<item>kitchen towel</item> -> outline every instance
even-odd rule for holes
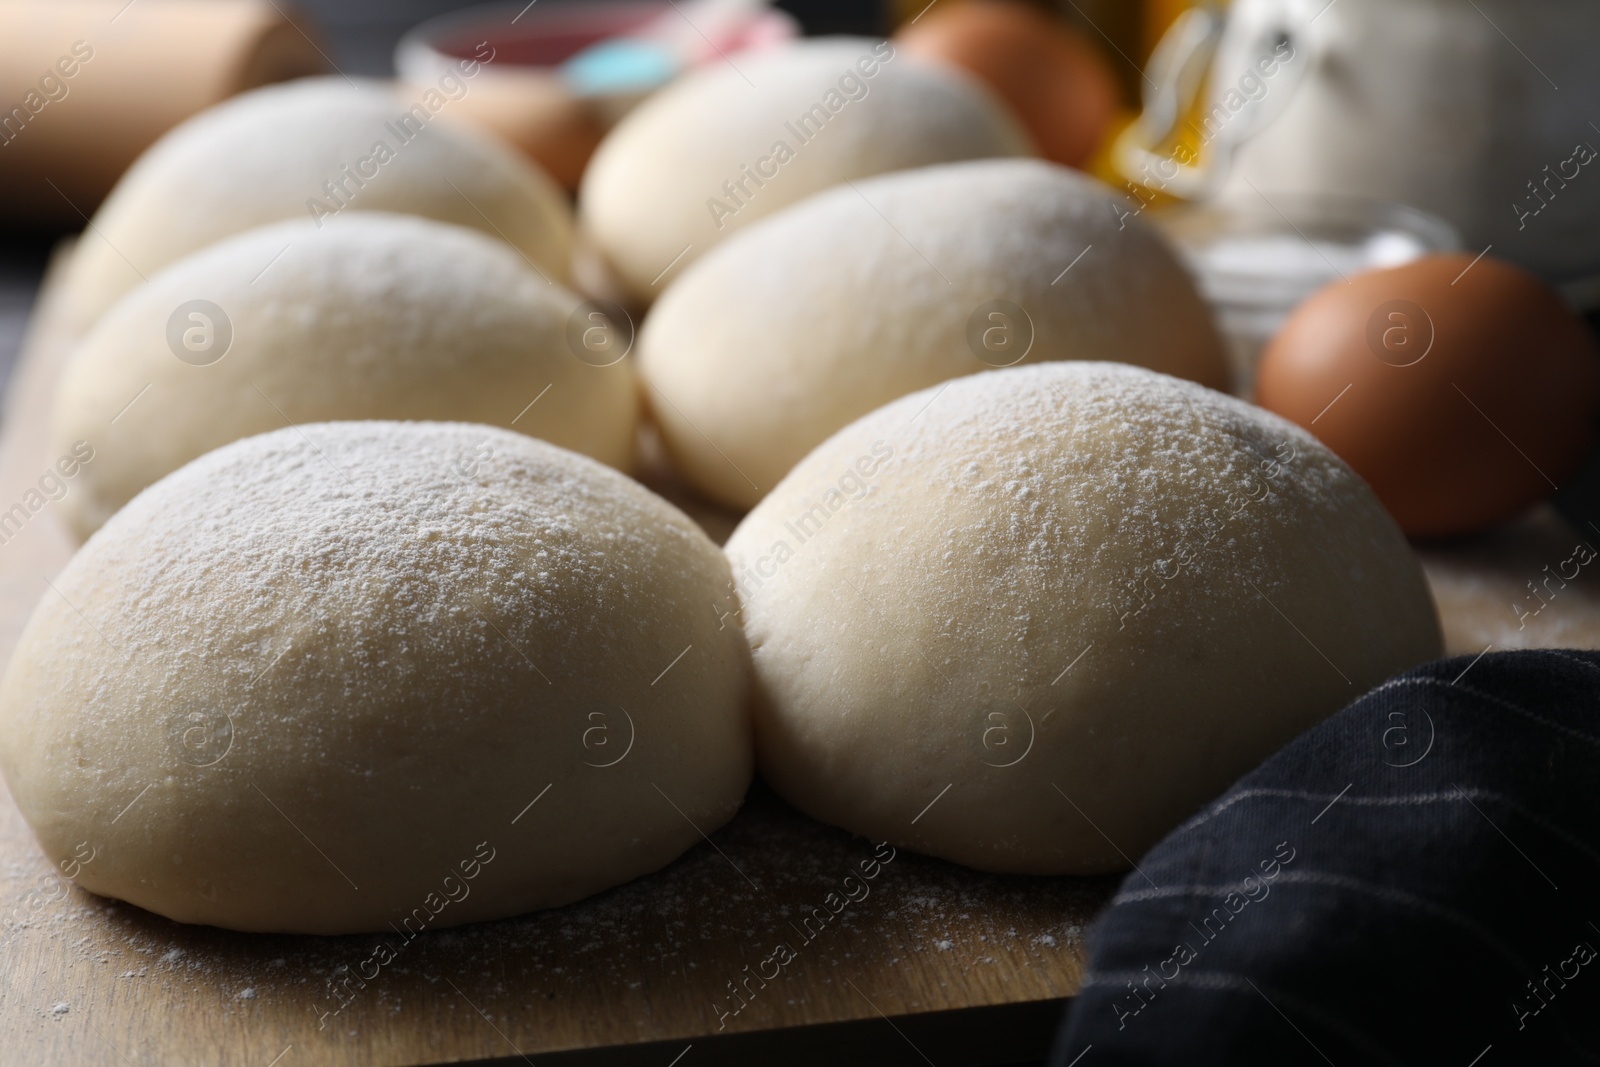
[[[1457,1067],[1600,1062],[1600,653],[1550,650],[1492,654],[1438,662],[1390,680],[1292,742],[1145,855],[1090,934],[1090,973],[1066,1020],[1051,1062],[1055,1067],[1148,1064],[1231,1067],[1243,1064],[1445,1064]]]

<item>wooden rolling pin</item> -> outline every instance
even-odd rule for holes
[[[273,82],[327,71],[329,63],[308,25],[269,0],[0,0],[0,225],[48,229],[81,226],[131,162],[160,135],[180,121],[239,92]]]

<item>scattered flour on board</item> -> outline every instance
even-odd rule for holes
[[[873,854],[873,843],[817,824],[790,809],[758,783],[739,818],[714,837],[718,846],[760,889],[752,889],[716,850],[702,844],[664,870],[564,908],[423,935],[402,950],[340,1018],[354,1025],[432,1009],[455,995],[441,978],[447,977],[481,1004],[493,997],[499,1010],[629,1010],[663,988],[711,973],[718,986],[747,963],[753,966],[785,938],[800,951],[793,982],[781,990],[782,999],[804,1003],[816,986],[912,966],[919,955],[938,956],[943,973],[993,969],[997,962],[1019,975],[1047,964],[1056,953],[1079,953],[1083,926],[1114,892],[1118,878],[1014,878],[983,874],[902,850],[868,883],[871,893],[833,918],[815,939],[803,947],[793,928]],[[355,969],[387,934],[328,937],[242,934],[202,927],[183,927],[134,907],[74,890],[25,927],[0,930],[0,951],[9,951],[8,937],[47,942],[69,969],[105,968],[105,976],[209,1009],[244,1000],[271,1001],[308,1012],[327,1001],[327,980],[342,968]]]

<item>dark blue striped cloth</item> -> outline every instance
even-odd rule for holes
[[[1051,1062],[1057,1067],[1119,1065],[1443,1064],[1459,1067],[1600,1062],[1600,653],[1539,650],[1440,662],[1391,680],[1291,743],[1145,856],[1090,935],[1091,977],[1069,1013]]]

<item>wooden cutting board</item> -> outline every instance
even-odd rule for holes
[[[10,796],[0,787],[0,1064],[78,1064],[421,1065],[491,1060],[548,1063],[679,1065],[842,1062],[841,1046],[875,1064],[995,1064],[1040,1058],[1082,973],[1084,928],[1120,879],[1000,879],[901,851],[870,884],[870,890],[803,943],[793,927],[874,853],[871,843],[805,818],[759,785],[735,821],[664,871],[558,911],[420,935],[372,980],[359,983],[378,938],[262,936],[186,926],[77,890],[41,856]],[[10,390],[0,453],[0,511],[22,498],[53,462],[44,435],[54,383],[73,340],[60,291],[48,278]],[[75,547],[48,503],[0,548],[0,662],[8,660],[24,622]],[[799,952],[774,981],[747,980],[781,940]],[[731,529],[728,518],[700,505],[693,511],[718,537]],[[329,985],[352,971],[356,976],[337,997]]]
[[[1120,880],[992,877],[902,851],[882,868],[867,897],[838,914],[802,945],[793,925],[874,852],[870,844],[797,814],[759,784],[734,822],[662,872],[557,911],[421,935],[373,978],[362,977],[378,938],[247,935],[179,924],[78,890],[43,859],[9,796],[0,786],[0,1061],[38,1065],[81,1064],[419,1065],[484,1061],[696,1067],[726,1063],[1001,1064],[1043,1057],[1063,1003],[1082,980],[1084,929]],[[1584,572],[1544,598],[1538,615],[1512,607],[1584,538],[1546,510],[1489,539],[1424,555],[1453,653],[1554,644],[1600,648],[1600,582]],[[71,345],[60,291],[48,281],[10,391],[0,454],[0,511],[22,498],[51,464],[44,433],[54,382]],[[73,544],[47,504],[0,547],[0,662],[8,659],[27,616],[71,554]],[[792,944],[798,957],[769,982],[748,978],[780,941]],[[719,537],[730,519],[702,506],[689,509]],[[329,987],[353,973],[340,995]]]

